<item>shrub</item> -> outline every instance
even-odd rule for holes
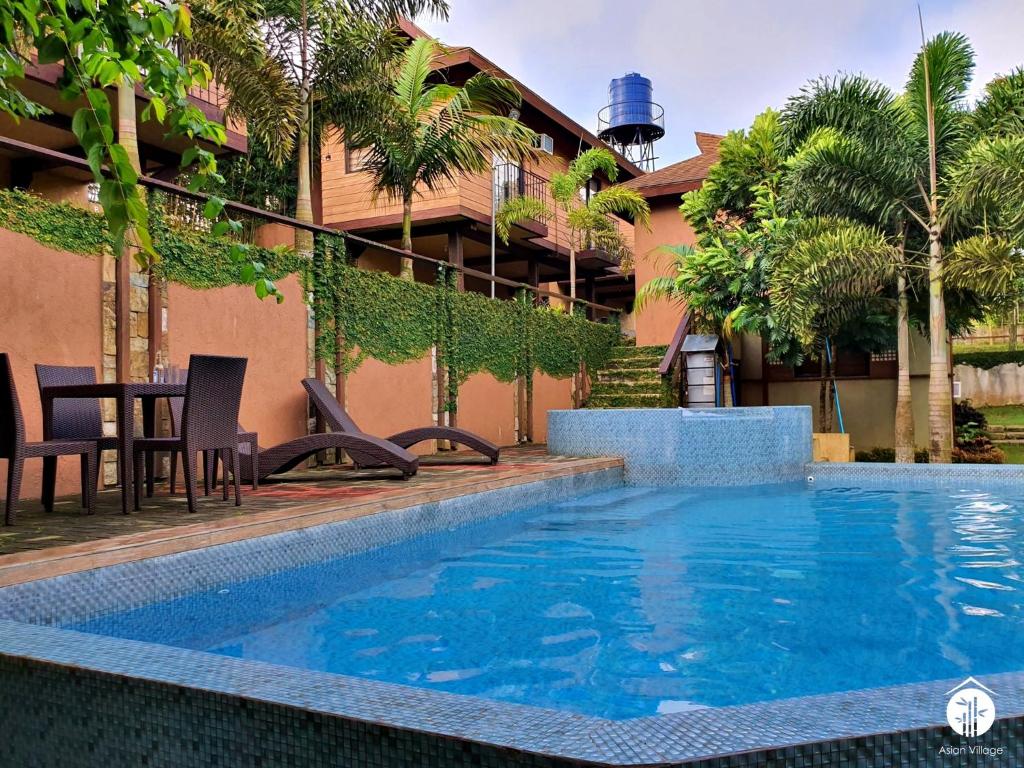
[[[1024,365],[1024,350],[1019,350],[1014,351],[1004,350],[992,350],[965,352],[955,352],[954,357],[954,365],[963,365],[980,369],[988,369],[1002,365],[1011,363],[1019,366]]]
[[[957,427],[965,426],[972,423],[983,430],[988,426],[986,417],[983,412],[973,406],[970,401],[965,399],[955,403],[954,408],[954,425]]]
[[[876,447],[866,450],[860,451],[856,451],[855,458],[856,462],[877,463],[895,463],[895,450],[891,448]],[[914,457],[915,463],[928,463],[928,452],[925,450],[917,450]]]

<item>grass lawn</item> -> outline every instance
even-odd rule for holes
[[[1005,458],[1005,464],[1024,464],[1024,445],[1000,445],[999,448],[1003,451]]]
[[[1005,406],[990,406],[979,408],[990,424],[995,425],[1018,426],[1024,426],[1024,405],[1009,405]]]
[[[1019,427],[1024,427],[1024,405],[1008,405],[1006,406],[987,406],[979,409],[985,416],[990,425],[1001,425]],[[999,444],[998,447],[1004,452],[1006,464],[1024,464],[1024,445],[1008,444]]]

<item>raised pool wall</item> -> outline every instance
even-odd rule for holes
[[[551,410],[548,414],[548,447],[551,454],[578,457],[614,456],[625,459],[625,483],[632,485],[666,486],[685,485],[745,485],[797,481],[806,478],[806,465],[812,460],[812,412],[810,406],[778,406],[706,410],[678,409]]]

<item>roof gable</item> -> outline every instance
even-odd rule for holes
[[[637,190],[646,198],[651,198],[666,195],[677,195],[699,187],[707,175],[708,171],[719,159],[719,144],[724,137],[715,134],[696,132],[695,137],[698,148],[701,153],[695,156],[624,182],[624,186]]]

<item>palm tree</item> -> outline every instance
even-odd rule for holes
[[[633,258],[633,253],[612,216],[616,214],[632,219],[636,226],[649,226],[650,208],[645,199],[633,189],[614,185],[589,194],[592,178],[600,171],[611,183],[617,179],[618,166],[611,152],[602,148],[593,148],[582,153],[570,163],[567,171],[553,174],[549,185],[552,199],[565,216],[569,229],[568,238],[570,273],[570,297],[576,298],[576,252],[593,246],[616,257],[624,271],[628,272]],[[542,200],[528,196],[518,196],[505,201],[497,213],[495,223],[498,235],[508,245],[512,223],[528,219],[542,221],[553,220],[557,223],[557,216]]]
[[[880,228],[894,245],[897,304],[897,393],[895,419],[895,450],[897,462],[914,462],[914,431],[910,379],[909,289],[915,266],[907,261],[908,213],[899,202],[914,197],[913,168],[898,161],[912,152],[910,134],[913,126],[906,102],[884,86],[858,75],[818,80],[788,103],[782,122],[789,148],[794,151],[784,186],[788,207],[813,215],[838,216]],[[850,171],[844,178],[831,174],[839,165]],[[857,187],[859,195],[849,195],[851,185]],[[893,153],[903,153],[893,163]]]
[[[210,64],[217,81],[227,89],[227,115],[244,118],[250,135],[268,148],[277,163],[298,154],[298,174],[295,218],[312,223],[312,158],[318,127],[329,124],[344,132],[356,128],[363,122],[378,119],[386,102],[382,85],[403,41],[390,29],[399,16],[413,16],[425,11],[447,15],[447,0],[199,0],[193,5],[194,29],[190,50]],[[301,253],[312,252],[312,234],[303,231],[296,233],[296,246]]]
[[[387,108],[379,119],[346,130],[345,139],[349,147],[366,149],[363,168],[372,175],[374,197],[385,195],[402,203],[402,249],[412,251],[412,206],[416,195],[456,181],[462,175],[489,172],[495,155],[499,154],[516,163],[533,155],[534,132],[506,114],[521,103],[521,96],[512,81],[479,71],[461,86],[430,82],[430,75],[440,66],[443,50],[436,40],[419,37],[405,50],[387,94]],[[402,258],[402,277],[412,278],[412,259]]]
[[[930,354],[929,399],[929,454],[932,462],[950,462],[952,446],[951,397],[944,280],[946,250],[951,238],[950,211],[945,204],[956,167],[975,139],[965,101],[974,65],[973,51],[965,36],[946,32],[926,42],[914,61],[904,95],[897,96],[884,87],[856,78],[816,81],[787,105],[784,119],[793,149],[808,141],[812,144],[796,161],[798,183],[833,203],[845,200],[842,206],[871,217],[888,232],[899,231],[904,254],[910,233],[904,228],[913,228],[927,250]],[[901,378],[901,390],[907,391],[905,373]],[[901,370],[907,365],[906,354],[900,358]],[[904,403],[900,419],[909,419]],[[910,336],[901,328],[899,339]]]

